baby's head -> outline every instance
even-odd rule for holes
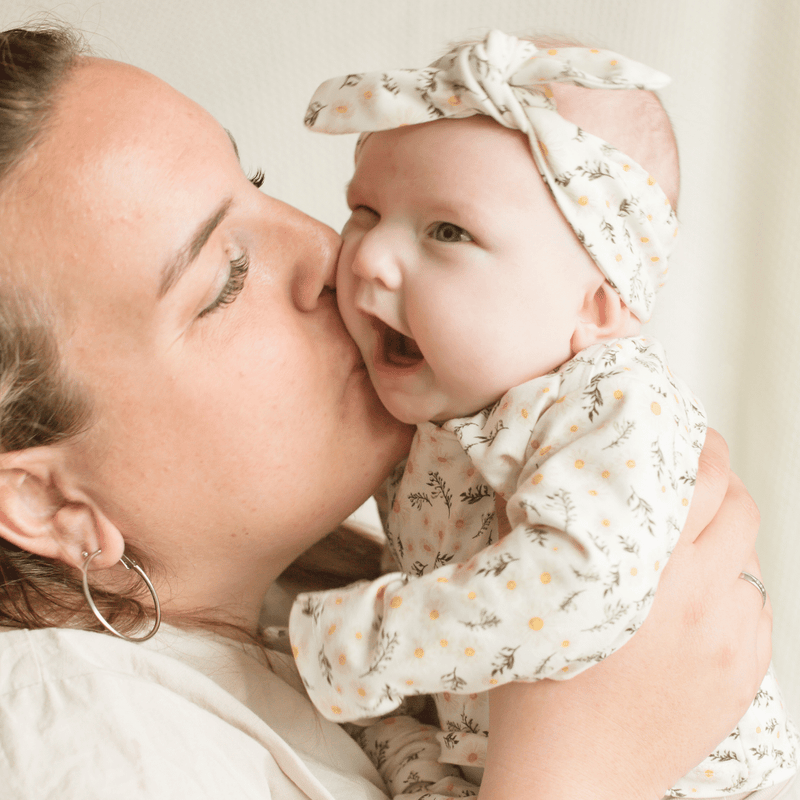
[[[530,137],[480,114],[372,132],[360,145],[347,200],[353,212],[344,230],[337,285],[340,309],[349,330],[360,347],[380,398],[394,415],[407,422],[437,421],[475,413],[513,386],[549,372],[592,343],[638,332],[639,320],[598,267],[590,252],[592,241],[583,236],[583,243],[560,209],[533,159]],[[642,90],[607,91],[555,84],[551,88],[561,116],[606,141],[659,177],[668,195],[677,192],[677,159],[670,125],[656,97]],[[610,231],[611,238],[622,238],[619,231]],[[582,195],[574,202],[586,204]]]

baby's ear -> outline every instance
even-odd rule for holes
[[[102,551],[91,566],[110,566],[118,561],[124,550],[124,542],[120,533],[89,495],[85,494],[64,469],[63,454],[57,446],[46,446],[7,453],[0,455],[0,537],[29,552],[78,567],[84,562],[83,552]]]
[[[640,322],[611,287],[605,280],[599,288],[588,291],[584,299],[584,303],[579,315],[579,320],[571,340],[571,349],[574,354],[596,343],[620,337],[635,335],[640,332]]]

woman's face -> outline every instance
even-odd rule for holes
[[[276,575],[291,559],[335,525],[370,494],[405,447],[409,434],[378,403],[359,355],[342,324],[332,290],[340,239],[332,230],[258,191],[243,173],[229,136],[205,111],[151,75],[115,62],[89,58],[65,83],[52,127],[3,203],[4,256],[39,295],[43,290],[58,313],[63,360],[94,401],[96,421],[85,438],[70,445],[70,467],[83,487],[128,539],[146,544],[186,585],[179,590],[191,596],[192,581],[207,588],[197,604],[208,607],[211,587],[232,597]]]

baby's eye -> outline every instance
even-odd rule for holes
[[[379,218],[379,214],[366,206],[357,206],[352,209],[351,214],[342,231],[342,237],[352,228],[355,227],[368,230],[375,226]]]
[[[447,222],[437,222],[432,225],[428,231],[428,235],[432,237],[436,241],[448,243],[456,243],[473,241],[473,238],[469,232],[457,225]]]

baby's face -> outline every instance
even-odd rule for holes
[[[412,423],[470,415],[495,401],[510,388],[549,371],[572,357],[571,339],[596,268],[561,215],[535,167],[526,137],[486,118],[472,117],[416,125],[370,135],[364,143],[347,195],[352,214],[345,226],[337,280],[338,302],[347,327],[360,348],[376,390],[388,410],[400,420]]]

